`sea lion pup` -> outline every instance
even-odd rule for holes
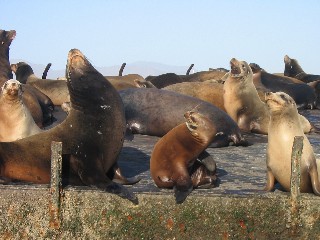
[[[181,124],[174,128],[161,138],[155,145],[151,155],[150,166],[150,173],[156,185],[161,188],[173,188],[175,192],[176,202],[178,203],[182,203],[191,191],[199,186],[203,185],[207,187],[213,187],[216,177],[213,169],[207,169],[203,164],[197,164],[196,168],[193,168],[199,154],[205,150],[215,136],[217,132],[216,128],[212,121],[203,115],[192,111],[188,111],[184,115],[186,122]]]
[[[253,83],[253,74],[251,69],[245,61],[239,61],[233,57],[230,62],[231,69],[224,84],[224,106],[226,111],[237,124],[242,131],[253,132],[263,134],[268,134],[268,127],[270,118],[270,114],[267,105],[259,99],[258,93]],[[312,128],[310,122],[303,116],[299,115],[305,133],[310,132]]]
[[[172,91],[194,97],[210,103],[222,110],[225,111],[223,97],[223,84],[219,83],[209,82],[183,82],[181,83],[173,84],[163,88],[163,90],[167,90]]]
[[[0,95],[0,142],[10,142],[15,140],[24,138],[38,133],[42,131],[36,124],[28,108],[24,104],[22,100],[22,88],[21,83],[15,80],[11,79],[11,80],[6,81],[2,87]]]
[[[297,105],[298,109],[302,109],[307,108],[314,109],[316,106],[316,92],[314,88],[303,82],[297,79],[292,78],[284,76],[280,76],[269,73],[265,71],[257,64],[250,63],[249,65],[252,70],[253,74],[253,81],[256,88],[264,88],[268,91],[265,92],[275,92],[280,91],[284,92],[288,94],[293,98]],[[264,102],[264,95],[263,100]]]
[[[11,64],[11,69],[15,74],[18,81],[24,84],[30,85],[34,87],[50,98],[54,105],[60,106],[63,102],[69,102],[70,98],[68,89],[66,81],[43,79],[39,78],[35,75],[33,70],[30,65],[24,62],[19,62],[16,64]]]
[[[320,195],[319,168],[319,161],[316,161],[312,146],[304,134],[300,124],[299,117],[295,102],[288,94],[281,92],[273,93],[266,93],[266,99],[269,110],[270,108],[271,119],[269,123],[269,128],[267,152],[267,158],[266,162],[267,166],[267,183],[265,189],[267,191],[273,191],[275,182],[279,182],[286,191],[290,191],[291,165],[291,158],[293,141],[295,136],[303,136],[303,147],[301,159],[300,172],[301,177],[300,190],[302,192],[313,192],[317,195]]]
[[[116,163],[119,154],[123,145],[125,129],[125,122],[124,111],[120,96],[114,88],[91,64],[80,51],[76,49],[69,50],[66,73],[68,80],[68,88],[70,93],[71,107],[70,113],[64,121],[55,127],[41,133],[12,142],[4,142],[0,143],[0,169],[1,177],[36,183],[50,183],[50,177],[51,141],[63,142],[62,156],[63,158],[62,177],[63,184],[82,185],[88,185],[109,192],[114,193],[133,202],[137,202],[137,198],[124,187],[110,180],[107,176]]]

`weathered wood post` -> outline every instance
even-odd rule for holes
[[[49,212],[50,219],[49,222],[50,228],[59,229],[61,221],[60,216],[60,204],[62,185],[61,181],[62,177],[61,178],[62,172],[62,143],[60,142],[54,142],[54,140],[51,144],[51,176],[50,189]]]
[[[291,161],[291,183],[290,187],[291,197],[291,234],[295,235],[298,231],[299,221],[299,210],[300,188],[300,183],[301,173],[300,169],[301,159],[303,147],[303,141],[304,137],[302,136],[296,136],[294,139],[292,150]]]
[[[122,76],[123,75],[123,71],[126,65],[126,63],[123,63],[120,68],[118,76]]]
[[[186,73],[186,75],[189,75],[191,70],[194,66],[194,64],[191,64],[188,69]]]

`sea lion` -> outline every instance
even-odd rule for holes
[[[8,80],[13,78],[12,73],[10,68],[9,55],[10,46],[12,42],[16,36],[16,31],[14,30],[7,31],[3,30],[0,29],[0,87],[2,86],[4,82]]]
[[[16,31],[14,30],[7,31],[3,30],[0,30],[0,87],[8,80],[13,78],[12,73],[10,65],[9,56],[10,46],[13,40],[16,36]],[[39,127],[42,127],[45,123],[43,114],[38,98],[37,100],[37,96],[28,89],[23,89],[23,100],[30,111],[35,121]]]
[[[284,58],[285,67],[284,71],[284,75],[290,77],[296,78],[306,83],[309,83],[315,81],[320,80],[320,75],[311,74],[307,74],[302,68],[299,64],[297,60],[295,59],[290,58],[288,55],[285,55]]]
[[[291,158],[293,141],[295,136],[303,136],[303,147],[300,168],[300,174],[301,178],[300,189],[301,192],[313,192],[317,195],[320,195],[319,168],[320,162],[316,161],[312,146],[304,134],[300,124],[299,117],[295,102],[288,94],[281,92],[273,93],[271,92],[266,94],[266,101],[271,114],[271,119],[269,123],[267,154],[267,158],[266,162],[267,166],[267,183],[265,189],[267,191],[273,190],[275,182],[279,182],[286,191],[290,191],[291,165]]]
[[[150,173],[156,185],[161,188],[174,188],[176,200],[177,203],[182,203],[191,191],[199,186],[204,185],[208,187],[212,187],[216,179],[215,173],[210,169],[205,168],[204,165],[199,164],[196,168],[193,168],[199,154],[205,150],[212,141],[217,132],[216,128],[210,119],[196,112],[189,111],[184,114],[186,122],[180,124],[171,130],[158,141],[155,145],[151,155],[150,166]]]
[[[124,187],[112,181],[108,177],[112,171],[117,159],[123,145],[125,129],[125,119],[123,105],[120,97],[116,89],[96,70],[82,53],[78,49],[73,49],[69,51],[66,71],[68,80],[68,88],[70,93],[71,109],[66,119],[59,125],[41,133],[12,142],[0,143],[0,169],[1,177],[37,183],[49,183],[50,177],[51,142],[54,141],[62,142],[63,146],[62,153],[63,160],[62,173],[63,184],[86,185],[117,194],[134,202],[137,202],[137,198]]]
[[[209,82],[184,82],[180,83],[174,84],[164,87],[163,90],[173,91],[182,94],[197,98],[210,103],[222,110],[225,111],[223,97],[223,84],[219,83]]]
[[[24,62],[19,62],[16,64],[11,64],[11,69],[15,74],[18,81],[24,84],[30,85],[34,87],[50,98],[54,105],[60,106],[64,102],[69,102],[70,98],[66,81],[43,79],[39,78],[35,75],[33,70],[30,65]]]
[[[259,99],[258,93],[253,83],[253,74],[251,69],[245,61],[239,61],[233,57],[230,62],[231,69],[224,84],[224,106],[227,112],[231,117],[237,123],[241,130],[248,132],[253,132],[263,134],[268,134],[268,127],[270,118],[270,114],[267,105]],[[303,128],[306,133],[310,132],[312,128],[309,121],[303,116],[299,115]]]
[[[208,71],[202,71],[187,75],[179,75],[183,82],[199,82],[212,81],[223,82],[223,78],[226,73],[224,70],[216,69],[212,69]]]
[[[11,80],[6,81],[2,87],[0,95],[0,142],[8,142],[13,141],[27,137],[38,133],[42,131],[36,124],[28,108],[24,104],[22,100],[22,88],[21,83],[15,80],[11,79]]]
[[[217,134],[210,146],[216,146],[217,147],[228,146],[231,141],[236,145],[247,145],[247,143],[243,137],[237,124],[224,112],[210,103],[188,96],[170,91],[153,88],[132,88],[120,91],[119,92],[124,104],[127,124],[127,133],[148,135],[161,137],[164,135],[177,125],[184,122],[183,114],[191,109],[195,109],[201,114],[209,118],[215,125],[217,130]]]
[[[145,80],[151,82],[155,87],[160,89],[170,85],[183,82],[183,80],[177,74],[173,73],[167,73],[157,76],[149,76],[145,78]]]
[[[299,80],[295,80],[295,79],[283,76],[278,76],[267,72],[261,69],[259,65],[250,63],[249,65],[253,72],[253,82],[256,88],[265,88],[267,93],[268,91],[276,92],[281,91],[290,95],[295,101],[298,109],[302,109],[306,108],[313,109],[316,107],[316,94],[315,89],[310,86]]]

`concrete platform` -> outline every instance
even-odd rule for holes
[[[119,163],[126,177],[139,176],[143,179],[133,186],[127,186],[139,197],[139,204],[135,205],[130,202],[113,195],[85,187],[68,187],[64,189],[61,201],[61,223],[59,231],[49,227],[49,186],[40,185],[19,185],[1,186],[0,207],[1,216],[0,223],[0,236],[9,239],[155,239],[320,239],[320,198],[312,194],[302,194],[298,203],[298,216],[292,211],[290,194],[277,190],[271,193],[262,192],[266,178],[266,155],[267,137],[262,135],[250,134],[246,138],[254,144],[248,147],[238,147],[232,146],[217,149],[209,148],[208,152],[216,159],[218,170],[219,184],[216,188],[208,189],[195,189],[183,204],[177,205],[174,200],[173,191],[157,188],[150,177],[149,166],[150,155],[154,145],[159,138],[155,137],[136,135],[134,141],[126,141],[120,156]],[[313,146],[317,158],[320,158],[320,134],[312,133],[307,136]],[[320,110],[310,110],[301,112],[313,123],[319,128]]]

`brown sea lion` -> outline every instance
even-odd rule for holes
[[[39,78],[35,75],[33,70],[30,65],[24,62],[20,62],[16,64],[11,64],[11,69],[15,74],[18,81],[24,84],[30,85],[34,87],[50,98],[54,105],[60,105],[64,102],[69,102],[70,98],[66,81],[43,79]]]
[[[305,109],[305,108],[314,109],[316,106],[316,92],[314,88],[297,79],[271,74],[261,69],[259,65],[251,63],[249,65],[253,72],[253,82],[256,88],[261,88],[259,89],[265,88],[267,92],[271,91],[272,92],[276,92],[281,91],[286,93],[290,95],[295,101],[299,110],[300,108]]]
[[[298,113],[295,102],[288,94],[282,92],[272,93],[271,92],[266,94],[266,101],[271,114],[271,119],[269,123],[267,155],[267,182],[265,190],[270,191],[274,189],[275,182],[279,182],[286,191],[290,191],[291,165],[291,158],[293,141],[295,136],[304,136],[300,168],[300,174],[301,178],[300,189],[301,192],[313,192],[317,195],[320,195],[319,168],[320,162],[316,161],[312,146],[305,135],[301,126]]]
[[[231,69],[224,84],[224,106],[227,112],[243,131],[249,131],[257,133],[266,134],[268,133],[268,127],[270,118],[270,114],[267,105],[259,99],[258,93],[253,83],[253,74],[251,69],[245,61],[239,61],[234,58],[230,60]],[[310,132],[312,127],[309,121],[303,116],[299,115],[303,128],[306,133]]]
[[[196,168],[193,168],[200,153],[204,151],[212,141],[218,131],[212,121],[203,115],[192,111],[188,111],[184,115],[186,122],[181,124],[174,128],[161,138],[156,144],[151,155],[150,166],[150,172],[153,179],[157,186],[161,188],[174,188],[176,200],[177,203],[182,203],[192,190],[192,189],[205,184],[208,187],[212,187],[216,179],[215,173],[211,169],[207,169],[204,165],[199,164]]]
[[[108,176],[115,175],[113,172],[119,154],[123,145],[125,130],[125,119],[123,105],[118,92],[90,63],[80,51],[76,49],[71,49],[68,55],[67,67],[66,71],[68,79],[68,88],[70,93],[71,107],[70,113],[64,121],[55,127],[41,133],[12,142],[0,143],[0,169],[1,177],[37,183],[49,183],[50,177],[51,141],[55,141],[62,142],[63,146],[62,153],[63,156],[62,179],[63,184],[86,185],[117,194],[134,202],[137,202],[135,195],[131,193],[124,187],[112,181]]]
[[[8,142],[13,141],[27,137],[38,133],[42,131],[36,124],[28,108],[27,108],[22,100],[22,88],[21,83],[15,80],[11,79],[11,80],[6,81],[2,87],[0,95],[0,142]]]
[[[179,83],[167,86],[162,89],[172,91],[194,97],[210,103],[214,105],[224,111],[225,111],[223,99],[223,84],[219,83],[199,82],[182,82],[184,83]]]

